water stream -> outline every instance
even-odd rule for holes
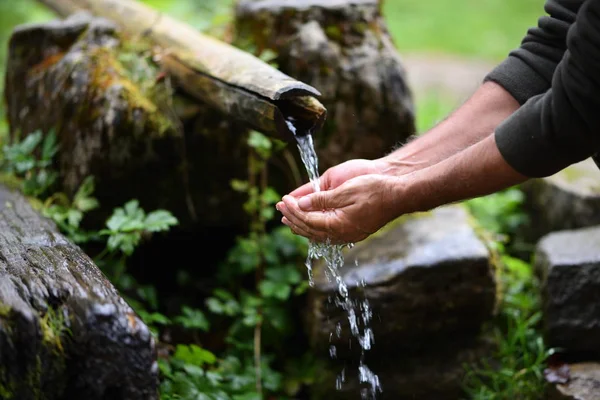
[[[332,245],[328,243],[322,243],[310,242],[306,264],[310,285],[314,287],[313,270],[313,263],[320,258],[325,262],[325,274],[329,282],[335,284],[337,288],[335,295],[330,299],[336,306],[345,311],[352,336],[357,340],[361,348],[361,353],[358,371],[358,377],[362,387],[361,392],[362,399],[376,399],[378,393],[382,391],[378,376],[370,370],[364,362],[365,354],[373,346],[374,338],[370,323],[372,316],[372,311],[367,299],[359,300],[351,299],[348,288],[341,275],[341,269],[344,265],[344,258],[343,251],[345,247],[352,247],[354,244],[338,245]],[[320,191],[318,160],[314,147],[312,134],[296,135],[298,149],[312,185],[315,191]],[[344,368],[338,376],[336,382],[336,388],[341,391],[347,374]],[[330,332],[330,341],[334,335],[341,338],[342,326],[338,323],[334,332]],[[330,356],[336,359],[337,351],[336,346],[330,345]],[[287,122],[293,133],[297,132],[292,122]]]

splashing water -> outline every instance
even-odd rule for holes
[[[365,352],[371,349],[374,342],[373,332],[369,326],[372,316],[372,312],[368,300],[354,302],[350,297],[348,288],[341,275],[341,269],[344,264],[343,247],[353,247],[353,244],[339,245],[332,245],[328,243],[320,243],[310,242],[307,259],[305,264],[308,272],[310,286],[314,286],[313,271],[313,262],[318,259],[323,258],[326,266],[325,274],[329,282],[334,282],[337,286],[337,292],[333,300],[334,304],[346,312],[351,333],[361,346],[361,354],[358,375],[360,382],[366,386],[361,392],[361,399],[376,399],[377,393],[382,391],[378,376],[367,367],[364,362]],[[315,191],[320,191],[318,167],[318,159],[314,147],[312,135],[296,135],[299,152],[311,182]],[[344,368],[336,379],[336,388],[340,391],[346,380],[346,372]],[[329,351],[332,358],[337,357],[337,348],[331,344]],[[335,335],[340,339],[342,331],[342,325],[337,323]],[[296,130],[292,122],[287,123],[294,134]],[[330,333],[330,341],[334,334]]]

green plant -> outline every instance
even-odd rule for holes
[[[44,196],[56,181],[58,175],[52,168],[53,158],[58,150],[55,133],[51,130],[45,135],[39,130],[25,136],[23,140],[14,143],[3,147],[2,169],[4,173],[12,175],[20,181],[20,187],[24,194],[29,196],[38,197]]]
[[[42,214],[47,217],[52,219],[67,236],[76,243],[84,243],[90,240],[96,235],[92,233],[85,232],[80,228],[80,224],[85,214],[99,207],[99,204],[96,198],[92,197],[95,187],[94,178],[90,176],[84,180],[75,194],[72,199],[62,192],[58,192],[52,195],[43,203]]]
[[[464,386],[470,398],[475,400],[494,399],[538,399],[544,388],[543,372],[546,360],[551,352],[545,348],[539,325],[541,317],[538,282],[533,275],[531,265],[515,258],[504,256],[502,260],[502,285],[505,290],[500,314],[494,324],[493,333],[498,349],[491,362],[483,360],[479,365],[469,367]]]
[[[494,236],[490,238],[491,248],[496,254],[499,284],[502,296],[498,315],[490,325],[489,329],[497,345],[497,351],[490,360],[482,360],[475,364],[467,366],[467,373],[464,383],[465,391],[469,399],[480,400],[538,399],[543,390],[543,370],[550,351],[545,347],[540,328],[541,306],[539,282],[533,271],[531,263],[508,255],[506,244],[515,240],[521,226],[527,219],[522,210],[524,196],[518,188],[512,188],[500,193],[466,202],[477,221],[487,232],[491,232]]]
[[[130,200],[123,207],[115,209],[111,217],[107,220],[106,224],[107,228],[100,231],[99,234],[108,237],[107,248],[109,252],[113,252],[117,250],[128,256],[131,255],[144,236],[154,233],[168,230],[169,228],[178,224],[177,219],[169,212],[165,210],[159,210],[146,214],[144,210],[140,208],[138,200]]]
[[[162,379],[161,392],[164,399],[181,398],[190,399],[202,392],[208,399],[262,399],[269,395],[295,395],[303,384],[310,384],[316,372],[314,360],[303,354],[292,354],[284,347],[298,328],[293,317],[296,298],[305,292],[307,285],[298,267],[304,260],[308,244],[306,240],[293,234],[283,226],[269,230],[267,226],[274,216],[274,204],[281,198],[268,184],[268,161],[272,154],[285,146],[280,142],[276,142],[257,132],[250,132],[248,139],[250,153],[247,180],[233,180],[231,184],[233,189],[248,196],[243,208],[251,220],[248,234],[239,238],[219,269],[218,280],[220,285],[204,303],[210,312],[211,326],[225,327],[224,339],[225,349],[213,362],[205,362],[206,353],[196,350],[198,361],[186,354],[185,360],[177,350],[170,359],[161,361]],[[189,328],[206,329],[209,322],[204,319],[204,313],[183,308],[183,314],[174,320]],[[290,361],[296,357],[304,361],[298,363]]]

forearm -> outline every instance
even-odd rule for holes
[[[432,166],[398,178],[393,194],[397,207],[394,211],[394,218],[407,213],[431,210],[439,206],[489,194],[524,182],[527,178],[514,170],[502,157],[496,145],[494,134],[488,134],[486,138],[474,145]]]
[[[438,163],[487,137],[500,123],[518,109],[519,104],[508,92],[499,85],[493,82],[486,82],[459,108],[446,119],[428,132],[385,157],[378,160],[381,166],[382,173],[393,175],[400,175],[422,169]]]

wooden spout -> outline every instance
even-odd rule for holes
[[[96,16],[112,20],[120,27],[123,33],[132,38],[145,38],[164,51],[159,63],[175,80],[180,88],[192,96],[210,105],[231,117],[244,121],[251,127],[268,134],[277,134],[288,140],[293,139],[294,135],[286,123],[287,119],[294,118],[306,133],[319,130],[326,118],[326,108],[316,99],[321,94],[316,89],[285,74],[252,55],[226,43],[200,33],[190,26],[161,13],[135,0],[39,0],[64,18],[76,12],[86,11]]]

